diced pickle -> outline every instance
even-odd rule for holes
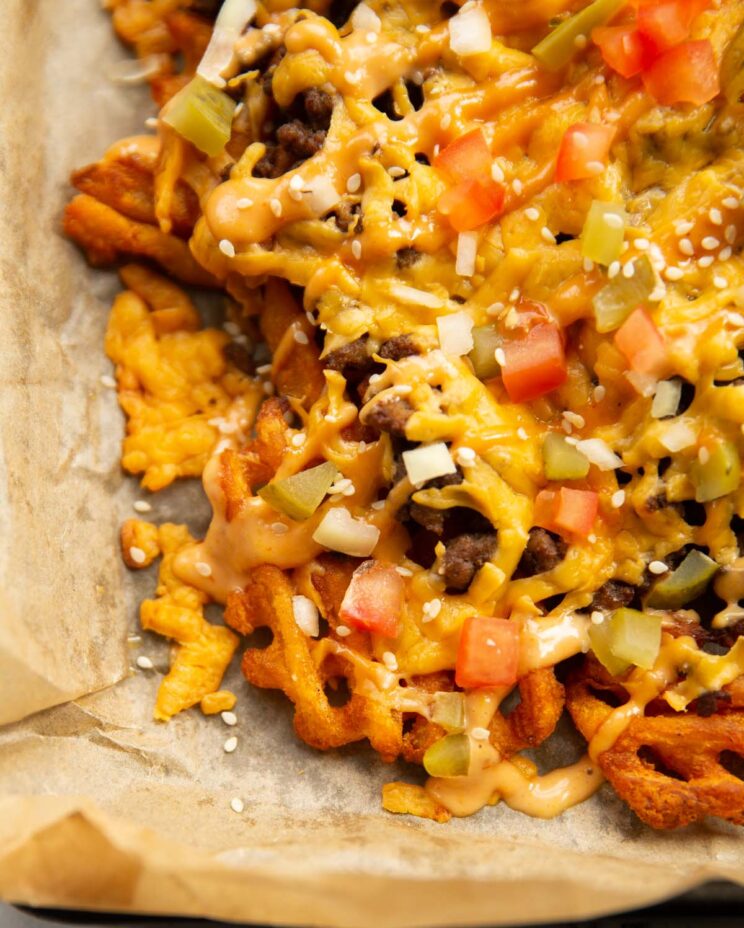
[[[659,652],[661,640],[661,617],[627,608],[614,610],[610,618],[610,631],[609,646],[613,656],[622,661],[626,661],[645,669],[650,669],[654,664]]]
[[[588,473],[590,464],[587,458],[573,445],[568,442],[564,436],[553,431],[546,434],[543,444],[542,451],[545,477],[552,481],[560,481],[584,478]]]
[[[430,746],[426,751],[423,758],[423,765],[429,775],[436,777],[447,777],[466,776],[469,770],[470,758],[470,745],[468,736],[463,733],[447,735]]]
[[[494,326],[490,325],[474,327],[472,331],[473,347],[468,356],[473,366],[475,374],[481,380],[492,379],[500,375],[501,369],[495,357],[496,349],[503,345],[503,339]]]
[[[633,311],[649,297],[656,285],[656,276],[648,256],[644,254],[635,259],[633,276],[629,278],[620,273],[611,280],[594,296],[592,301],[595,314],[597,332],[606,333],[617,329]]]
[[[462,731],[465,726],[465,698],[462,692],[438,692],[434,694],[431,715],[431,720],[452,732]]]
[[[589,639],[591,647],[596,657],[612,676],[620,676],[626,672],[632,664],[628,661],[620,659],[614,655],[610,647],[612,636],[612,626],[610,617],[606,617],[601,624],[592,624],[589,629]]]
[[[744,24],[743,22],[726,49],[722,59],[720,75],[722,90],[728,102],[733,106],[744,103]]]
[[[687,555],[676,570],[660,579],[655,583],[646,600],[646,604],[651,608],[666,609],[678,609],[695,599],[703,593],[719,568],[716,562],[700,551],[693,549]]]
[[[737,447],[731,441],[721,440],[714,447],[708,448],[708,455],[704,462],[697,459],[690,467],[690,478],[695,488],[695,500],[701,503],[714,500],[733,492],[738,489],[741,473],[740,459]]]
[[[591,205],[584,224],[581,236],[582,256],[607,267],[620,257],[625,232],[626,214],[621,205],[595,200]]]
[[[559,70],[571,61],[578,49],[577,39],[581,36],[588,37],[593,29],[610,20],[619,9],[625,5],[626,0],[595,0],[585,8],[560,24],[532,49],[532,53],[544,68],[551,70]]]
[[[336,467],[330,461],[284,479],[270,482],[259,490],[259,495],[274,508],[295,520],[305,520],[313,514],[323,500],[338,474]]]
[[[161,115],[162,120],[201,151],[210,156],[214,156],[220,153],[230,139],[232,122],[236,104],[232,98],[215,87],[198,74],[170,100],[163,109]]]

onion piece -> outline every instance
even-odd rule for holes
[[[679,379],[674,379],[658,382],[651,409],[651,416],[656,419],[662,419],[667,417],[676,415],[681,396],[682,384]]]
[[[294,618],[297,625],[303,633],[310,637],[317,637],[319,634],[319,614],[318,609],[313,601],[304,595],[294,595],[292,598],[292,605]]]
[[[415,486],[419,486],[432,479],[449,474],[456,473],[456,467],[447,445],[443,442],[437,442],[430,444],[422,445],[414,449],[403,452],[402,456],[408,477]]]
[[[313,534],[313,540],[325,547],[354,557],[367,557],[372,553],[379,539],[380,533],[379,529],[363,520],[352,517],[346,508],[339,506],[331,509],[326,513]]]
[[[472,332],[474,323],[472,319],[466,311],[460,311],[437,319],[437,324],[440,346],[445,354],[456,356],[461,356],[467,354],[473,349],[474,343]]]
[[[659,438],[661,445],[674,454],[697,443],[697,431],[688,421],[680,420],[670,425],[664,434]]]
[[[257,8],[256,0],[225,0],[216,19],[210,41],[197,69],[197,73],[206,80],[220,88],[226,86],[223,73],[233,62],[235,44],[245,28],[255,15]]]
[[[112,82],[120,84],[138,84],[146,81],[163,71],[170,60],[166,54],[150,54],[138,59],[125,59],[112,63],[107,70],[107,76]]]
[[[444,299],[431,293],[400,283],[395,282],[390,285],[389,290],[390,295],[401,303],[433,309],[440,309],[446,304]]]
[[[307,181],[302,191],[305,201],[313,213],[318,217],[322,216],[338,203],[342,196],[337,190],[330,178],[324,174]]]
[[[625,377],[633,387],[638,394],[644,397],[650,397],[654,395],[658,385],[658,379],[652,374],[633,370],[625,372]]]
[[[603,440],[598,438],[593,438],[580,441],[575,446],[585,457],[601,471],[607,471],[616,469],[622,467],[623,463],[620,457],[614,453],[607,443]]]
[[[462,10],[448,21],[450,49],[456,54],[462,56],[484,53],[490,51],[492,38],[490,21],[484,8],[478,4],[467,9]]]
[[[456,266],[455,270],[458,275],[464,277],[472,277],[475,271],[475,263],[477,254],[478,238],[477,232],[473,231],[459,233],[457,241]]]
[[[377,33],[381,33],[382,25],[380,18],[366,3],[360,2],[355,8],[351,15],[350,20],[352,27],[355,29]]]

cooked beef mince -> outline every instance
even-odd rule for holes
[[[611,610],[623,607],[627,607],[633,600],[636,594],[636,588],[630,584],[617,580],[609,580],[602,585],[595,593],[591,604],[591,608],[597,610]]]
[[[710,717],[720,710],[719,704],[726,704],[731,702],[731,695],[724,691],[713,691],[705,693],[693,702],[690,707],[698,716],[705,717]]]
[[[413,521],[428,531],[433,533],[439,537],[443,535],[445,528],[446,510],[435,509],[412,501],[405,509],[399,512],[399,516],[405,521],[409,519]]]
[[[335,223],[340,231],[346,233],[350,231],[360,234],[363,230],[363,223],[361,211],[361,204],[358,202],[351,202],[345,199],[335,207],[332,214],[335,219]]]
[[[496,531],[488,533],[468,533],[460,535],[447,543],[445,555],[443,559],[444,577],[448,591],[465,591],[470,585],[476,573],[491,557],[496,547],[497,539]]]
[[[244,346],[234,342],[231,342],[223,347],[223,354],[226,359],[233,364],[240,370],[249,374],[253,374],[255,370],[255,363],[250,353]]]
[[[307,116],[311,124],[315,128],[323,128],[327,129],[330,123],[334,104],[333,97],[328,93],[316,87],[312,87],[305,91],[303,95],[303,102]]]
[[[551,570],[559,564],[565,556],[568,546],[560,537],[542,528],[535,527],[530,530],[528,540],[516,571],[516,576],[527,577]]]
[[[649,497],[645,501],[645,507],[648,512],[655,512],[665,508],[669,505],[665,489]]]
[[[397,437],[405,437],[405,425],[414,411],[414,407],[404,397],[394,397],[373,405],[366,416],[366,424]]]
[[[411,335],[399,335],[385,341],[381,345],[378,353],[383,358],[398,361],[406,357],[414,355],[419,353],[418,349],[414,340]]]
[[[412,247],[405,247],[400,249],[396,253],[396,262],[399,268],[407,268],[417,263],[421,256],[421,253]]]
[[[370,373],[374,363],[368,352],[367,344],[369,335],[365,334],[359,338],[329,353],[323,360],[325,367],[342,373],[347,381],[357,383]]]
[[[275,140],[266,140],[267,152],[254,169],[254,176],[273,178],[280,176],[319,151],[324,143],[333,107],[333,98],[327,93],[317,88],[311,88],[300,95],[288,110],[279,112],[275,118],[276,127]],[[270,83],[263,86],[270,94]]]

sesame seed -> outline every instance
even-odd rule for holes
[[[710,451],[704,446],[700,446],[698,453],[698,459],[701,464],[706,464],[710,458]]]
[[[691,231],[694,227],[694,222],[687,220],[683,220],[675,223],[674,228],[675,234],[678,236],[684,236]]]
[[[137,500],[133,502],[133,509],[137,512],[142,513],[146,513],[152,511],[152,506],[149,502],[142,500]]]
[[[226,256],[231,258],[235,256],[235,248],[233,244],[230,240],[226,239],[222,239],[219,243],[219,250]]]
[[[268,396],[273,395],[274,391],[274,385],[270,381],[266,381],[263,385],[263,392]]]
[[[424,604],[426,608],[428,605],[427,613],[432,619],[436,618],[439,614],[441,610],[442,606],[441,600],[435,598]]]
[[[285,524],[281,522],[275,522],[271,524],[271,531],[275,534],[284,534],[289,531],[289,527]]]
[[[304,433],[298,433],[293,435],[291,439],[291,443],[293,447],[298,448],[302,447],[306,441],[306,437]]]
[[[572,411],[563,411],[563,418],[569,422],[577,428],[583,428],[586,424],[583,416]]]
[[[305,315],[309,323],[314,326],[316,325],[315,318],[311,311],[306,311]]]
[[[504,171],[498,162],[494,161],[491,168],[491,175],[493,180],[500,183],[504,181],[505,177]]]
[[[396,658],[393,652],[385,651],[382,656],[383,662],[388,670],[393,671],[398,670],[398,663]]]
[[[707,236],[702,239],[701,244],[705,250],[710,251],[717,249],[721,244],[720,240],[713,236]]]
[[[622,507],[625,501],[626,495],[624,489],[620,489],[612,494],[611,499],[611,504],[613,508],[617,509]]]
[[[665,573],[669,570],[668,566],[663,561],[655,560],[650,562],[648,566],[649,572],[655,575],[659,575]]]
[[[105,387],[111,389],[116,389],[117,385],[116,380],[110,375],[105,374],[100,376],[100,383]]]
[[[635,272],[635,266],[633,261],[628,261],[623,267],[622,273],[624,278],[628,279],[632,278]]]
[[[296,202],[301,202],[303,199],[303,191],[301,190],[294,189],[290,187],[288,191],[290,198]]]
[[[488,729],[484,727],[474,727],[470,733],[472,737],[476,740],[483,741],[489,740],[490,736],[490,733]]]
[[[356,488],[352,482],[349,486],[342,491],[342,495],[348,497],[353,496],[356,492]]]
[[[586,273],[590,273],[594,268],[594,262],[590,258],[586,257],[583,260],[583,269]]]
[[[450,127],[452,119],[451,114],[447,113],[442,118],[440,122],[440,127],[446,131]]]
[[[360,189],[362,181],[361,175],[358,173],[354,173],[348,178],[346,186],[348,193],[355,193]]]
[[[575,437],[570,436],[566,436],[565,438],[565,442],[573,446],[577,446],[579,442],[579,439]]]
[[[546,225],[541,228],[540,234],[543,240],[547,243],[552,244],[556,243],[555,237],[551,231]]]
[[[235,797],[230,800],[230,807],[232,811],[238,814],[242,813],[244,810],[244,803],[239,797]]]
[[[596,610],[591,612],[591,622],[596,625],[601,624],[604,620],[604,616],[602,612]]]
[[[728,280],[724,277],[719,275],[715,275],[713,279],[714,286],[718,289],[725,289],[728,285]]]
[[[732,210],[739,208],[740,204],[739,200],[735,197],[731,196],[723,199],[722,204],[725,208]]]
[[[722,225],[723,221],[722,211],[716,208],[711,208],[708,214],[710,221],[715,225]]]
[[[237,200],[237,204],[238,209],[247,209],[253,206],[253,200],[249,198],[245,197]]]
[[[677,281],[683,278],[684,273],[680,267],[674,266],[668,266],[664,271],[664,275],[668,281]]]
[[[223,747],[224,753],[233,753],[236,749],[238,745],[238,738],[235,736],[231,736],[225,740]]]
[[[414,572],[405,567],[401,566],[396,566],[395,569],[401,576],[406,577],[412,577]]]
[[[158,128],[158,118],[152,116],[145,119],[144,124],[147,128]]]
[[[709,267],[714,263],[715,259],[714,255],[706,255],[701,257],[697,261],[697,265],[701,268],[705,268]]]
[[[606,394],[606,388],[600,384],[595,387],[593,391],[593,398],[595,403],[599,403],[605,398]]]
[[[520,297],[520,292],[519,288],[513,288],[509,295],[509,302],[516,302]]]
[[[732,249],[728,244],[719,252],[718,257],[720,261],[724,262],[730,259],[732,255]]]
[[[582,34],[578,34],[574,39],[574,45],[577,49],[582,50],[586,48],[588,43],[587,35]]]
[[[681,238],[678,243],[678,247],[681,252],[686,255],[690,256],[694,255],[694,248],[692,242],[687,238]]]
[[[283,208],[282,204],[280,200],[276,198],[271,198],[269,201],[269,205],[270,209],[274,216],[278,218],[282,216]]]
[[[344,625],[338,625],[336,628],[336,634],[341,637],[348,637],[351,633],[351,629]]]
[[[618,229],[622,228],[624,224],[623,219],[619,216],[613,213],[608,212],[603,215],[603,222],[611,228]]]
[[[528,439],[528,435],[527,430],[520,426],[517,430],[517,435],[520,440],[525,441]]]
[[[223,711],[221,714],[221,718],[225,724],[231,727],[235,726],[237,723],[237,717],[235,713],[231,711]]]
[[[596,175],[602,174],[605,169],[605,164],[600,161],[593,161],[595,160],[586,162],[586,168],[589,173]]]
[[[512,182],[512,187],[514,191],[519,197],[523,192],[523,183],[519,178],[515,178]]]
[[[457,461],[463,466],[471,465],[475,461],[476,453],[472,448],[465,446],[461,446],[456,452]]]
[[[499,347],[495,349],[494,355],[495,359],[499,366],[504,367],[506,363],[506,357],[504,349]]]
[[[573,432],[573,427],[570,421],[564,419],[562,422],[562,427],[564,431],[568,436]]]
[[[370,504],[370,509],[377,511],[384,509],[386,505],[386,500],[378,500]]]
[[[403,177],[407,173],[405,169],[400,166],[394,165],[388,168],[388,173],[391,177],[395,178],[399,178]]]
[[[378,35],[372,31],[367,32],[365,37],[366,41],[370,44],[375,44],[378,40]]]
[[[737,234],[737,229],[735,225],[731,224],[726,227],[724,234],[725,241],[729,244],[734,244]]]
[[[357,260],[361,259],[362,251],[362,247],[361,243],[358,239],[354,239],[351,244],[351,249],[353,257]]]
[[[260,375],[264,375],[270,373],[272,366],[271,364],[266,364],[256,367],[256,373]]]
[[[212,569],[209,563],[201,561],[197,561],[194,565],[195,569],[200,576],[204,577],[208,577],[212,575]]]
[[[640,237],[634,240],[634,246],[637,250],[642,251],[648,250],[650,244],[647,238]]]
[[[129,556],[132,561],[136,564],[144,564],[146,560],[146,554],[144,550],[139,547],[135,546],[131,546],[129,549]]]
[[[534,207],[530,207],[525,210],[525,216],[531,221],[535,221],[539,218],[540,214],[539,210]]]
[[[307,335],[304,331],[297,329],[299,330],[295,330],[293,337],[295,342],[299,344],[305,345],[309,344],[309,339]]]
[[[381,379],[381,375],[379,374],[372,374],[369,378],[369,383],[372,384],[376,383]]]
[[[587,541],[591,544],[595,544],[597,540],[597,536],[593,533],[590,533],[587,537]]]
[[[136,663],[139,668],[145,670],[149,670],[154,669],[154,665],[151,659],[146,656],[142,655],[136,658]]]
[[[608,268],[607,273],[609,279],[613,279],[620,271],[620,262],[616,260],[611,263]]]

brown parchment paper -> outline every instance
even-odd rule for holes
[[[149,637],[134,651],[125,638],[136,629],[136,601],[153,586],[153,575],[125,576],[116,551],[117,527],[142,492],[120,473],[116,460],[122,425],[113,393],[99,379],[111,371],[100,347],[109,303],[117,287],[115,276],[91,271],[57,231],[69,169],[95,159],[114,138],[140,131],[152,109],[144,91],[112,85],[105,77],[109,64],[124,57],[96,0],[3,0],[0,4],[0,312],[0,736],[0,899],[34,904],[220,917],[245,921],[336,926],[498,925],[577,918],[644,904],[716,876],[744,882],[741,833],[720,823],[671,835],[650,833],[605,787],[595,799],[551,822],[533,820],[499,807],[445,826],[387,815],[379,809],[379,786],[388,779],[417,773],[385,766],[364,746],[321,756],[297,742],[291,730],[289,706],[279,694],[248,690],[233,667],[226,683],[240,694],[236,730],[190,711],[166,726],[150,721],[159,674],[167,667],[167,647]],[[201,532],[208,516],[195,483],[160,494],[153,515],[160,520],[194,512],[193,528]],[[570,760],[576,748],[566,734],[555,739],[554,760]],[[138,652],[153,658],[155,672],[130,671]],[[238,751],[226,756],[221,747],[228,732],[239,736]],[[229,809],[233,796],[246,803],[242,815]]]

